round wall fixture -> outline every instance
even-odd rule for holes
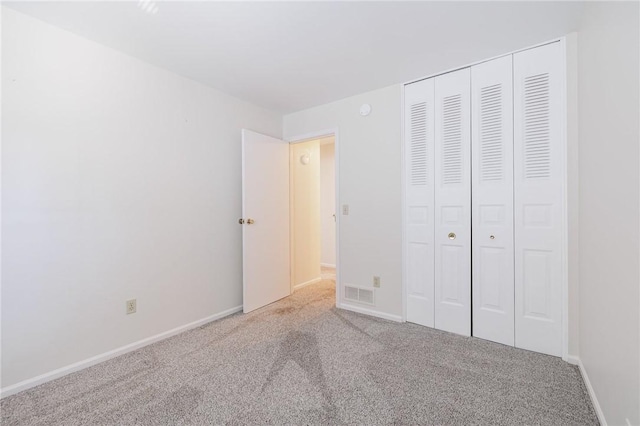
[[[371,106],[368,104],[363,104],[360,108],[360,114],[363,116],[368,116],[371,112]]]
[[[304,165],[308,165],[310,161],[310,155],[307,151],[300,156],[300,163]]]

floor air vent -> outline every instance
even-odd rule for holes
[[[358,287],[351,285],[345,285],[345,299],[351,301],[368,304],[370,305],[374,305],[374,290],[370,289]]]

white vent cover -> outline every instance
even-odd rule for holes
[[[374,293],[373,289],[358,287],[351,285],[345,285],[345,300],[353,301],[357,302],[371,305],[375,305]]]

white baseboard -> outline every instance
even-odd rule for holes
[[[358,306],[347,304],[341,303],[343,304],[336,304],[337,308],[363,314],[380,318],[396,322],[403,322],[401,316],[389,314]]]
[[[335,269],[336,267],[336,265],[334,264],[325,263],[321,263],[320,266],[322,267],[331,268]]]
[[[298,290],[309,285],[315,284],[321,281],[323,279],[320,277],[318,277],[308,281],[294,286],[294,291]]]
[[[576,356],[571,355],[567,355],[566,359],[564,360],[570,364],[574,365],[579,366],[580,361],[578,357]]]
[[[138,349],[156,342],[195,328],[243,310],[241,305],[227,310],[167,331],[138,341],[104,353],[40,375],[0,389],[0,398],[6,397],[72,373],[89,367],[124,354]]]
[[[599,421],[602,426],[608,426],[602,410],[598,401],[596,395],[592,386],[585,368],[580,358],[576,356],[568,355],[566,361],[569,363],[578,366],[584,382],[597,415]]]

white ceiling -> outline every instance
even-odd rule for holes
[[[581,2],[255,2],[156,2],[157,13],[147,13],[135,2],[37,2],[3,3],[12,8],[258,105],[284,112],[292,112],[390,85],[403,82],[549,40],[577,29],[583,6]]]

